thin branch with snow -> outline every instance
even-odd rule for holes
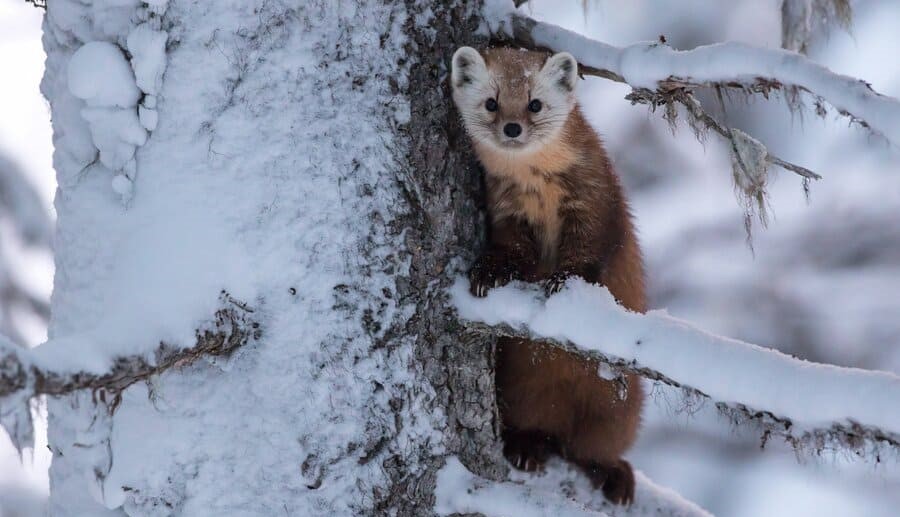
[[[705,110],[691,91],[677,86],[662,93],[643,88],[633,90],[626,98],[634,103],[648,104],[652,107],[665,106],[665,117],[673,128],[677,117],[676,103],[683,105],[690,116],[689,123],[697,138],[702,141],[710,129],[729,142],[729,149],[732,159],[734,184],[745,212],[745,227],[747,231],[748,243],[752,246],[751,235],[752,219],[755,213],[763,225],[768,225],[766,190],[769,166],[773,164],[795,173],[803,178],[804,191],[808,194],[810,180],[820,180],[821,176],[806,168],[786,161],[769,153],[768,149],[760,142],[740,130],[723,125]]]
[[[709,334],[660,311],[643,314],[632,313],[619,306],[605,288],[572,278],[564,290],[548,299],[538,289],[507,286],[490,291],[488,298],[478,299],[469,295],[464,280],[457,281],[451,294],[460,316],[473,331],[538,340],[606,365],[619,374],[634,373],[651,380],[682,389],[689,395],[713,401],[719,410],[737,422],[755,422],[761,426],[764,438],[781,437],[797,449],[811,448],[817,452],[832,447],[868,453],[882,446],[900,449],[900,414],[883,409],[900,406],[900,377],[889,373],[811,363],[759,346]]]
[[[683,105],[691,116],[695,131],[698,132],[703,129],[709,129],[714,131],[734,144],[734,129],[725,126],[704,110],[698,99],[687,88],[673,88],[662,93],[642,88],[635,90],[626,96],[626,100],[642,104],[648,104],[652,106],[670,105],[673,101]],[[766,152],[766,161],[795,173],[806,179],[821,179],[820,175],[804,167],[788,162]]]
[[[629,85],[635,90],[626,98],[636,103],[646,103],[653,107],[666,103],[671,122],[674,118],[674,102],[684,105],[690,115],[692,128],[704,127],[714,130],[729,141],[737,188],[744,194],[749,240],[749,218],[756,211],[765,225],[765,191],[757,186],[766,184],[766,167],[772,163],[803,177],[804,191],[808,192],[810,179],[819,179],[818,175],[808,169],[772,155],[762,143],[747,135],[743,142],[752,142],[757,155],[763,157],[760,169],[751,171],[744,167],[740,147],[735,131],[721,125],[705,112],[692,94],[696,89],[711,88],[720,94],[724,90],[737,90],[743,93],[761,93],[768,98],[769,92],[783,90],[791,110],[801,109],[799,94],[803,91],[814,96],[817,114],[824,115],[824,102],[830,103],[841,115],[895,143],[900,143],[900,103],[897,99],[879,94],[866,82],[837,74],[793,51],[761,48],[733,42],[698,47],[688,51],[675,51],[663,41],[637,44],[621,48],[588,38],[549,23],[537,21],[515,10],[512,4],[496,0],[489,3],[485,13],[495,39],[529,49],[571,53],[578,60],[580,73],[604,78]],[[844,0],[786,1],[786,37],[805,48],[808,32],[801,35],[795,10],[803,3],[805,16],[821,13],[844,24],[849,22],[849,7]],[[748,193],[740,179],[754,178],[752,192]]]
[[[663,93],[675,87],[696,88],[728,88],[751,92],[758,92],[794,87],[823,99],[835,107],[840,113],[851,117],[893,142],[900,143],[900,101],[876,92],[864,81],[835,73],[795,52],[779,49],[767,49],[736,42],[729,42],[697,47],[687,51],[677,51],[660,42],[644,42],[621,48],[594,40],[549,23],[537,21],[514,10],[511,3],[506,11],[495,7],[491,11],[493,36],[500,40],[510,41],[524,48],[569,52],[578,60],[583,74],[596,76],[627,84],[635,88],[644,88]]]
[[[251,317],[253,309],[223,293],[223,307],[217,311],[210,327],[197,331],[197,340],[195,346],[184,348],[163,343],[152,352],[152,356],[137,355],[115,358],[106,373],[64,370],[56,371],[45,369],[34,360],[34,353],[0,338],[0,425],[6,429],[17,448],[21,449],[33,440],[28,405],[31,399],[42,395],[59,396],[82,390],[92,390],[100,400],[107,402],[113,407],[117,406],[122,391],[128,387],[171,369],[186,366],[203,357],[226,356],[260,335],[259,324]]]

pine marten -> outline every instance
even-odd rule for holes
[[[574,97],[578,62],[568,53],[547,54],[507,48],[490,49],[482,53],[464,46],[453,55],[451,79],[453,98],[485,172],[489,219],[488,246],[469,273],[471,293],[483,297],[488,289],[515,280],[543,282],[549,294],[559,289],[568,277],[575,276],[606,286],[620,304],[637,313],[646,311],[643,264],[627,201],[599,138],[582,115]],[[621,457],[636,439],[644,393],[638,376],[625,376],[625,385],[599,377],[597,363],[535,341],[505,338],[498,340],[496,380],[505,456],[514,467],[528,471],[540,470],[550,454],[557,454],[580,467],[612,503],[627,504],[633,501],[635,480],[631,465]]]

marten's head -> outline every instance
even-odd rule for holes
[[[576,102],[574,91],[577,74],[577,62],[570,53],[561,52],[549,57],[544,53],[505,48],[489,49],[482,54],[470,47],[462,47],[453,54],[451,80],[454,101],[461,114],[470,137],[476,142],[509,152],[532,152],[555,142]]]

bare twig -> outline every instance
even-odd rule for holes
[[[655,91],[643,88],[635,89],[625,97],[633,103],[646,104],[653,106],[668,105],[676,101],[685,107],[695,123],[701,124],[704,128],[713,130],[724,138],[734,143],[733,130],[719,122],[701,107],[700,103],[688,88],[672,84],[670,89]],[[821,176],[808,169],[784,160],[768,153],[767,160],[770,162],[805,178],[819,180]]]

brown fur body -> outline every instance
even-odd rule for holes
[[[470,274],[473,293],[483,295],[486,289],[514,279],[547,283],[549,292],[558,289],[566,277],[575,276],[606,286],[622,305],[638,313],[646,310],[642,259],[626,200],[600,140],[575,105],[555,139],[532,152],[510,152],[484,142],[474,141],[476,152],[487,173],[486,180],[490,221],[488,247]],[[636,439],[644,393],[638,377],[626,376],[625,398],[620,398],[617,383],[598,376],[598,364],[540,342],[507,338],[498,340],[496,381],[499,407],[503,424],[506,456],[517,468],[539,469],[548,455],[554,452],[582,467],[611,501],[625,504],[633,499],[634,479],[630,465],[621,457]],[[516,62],[525,60],[523,68],[534,67],[527,60],[546,59],[545,55],[498,48],[483,54],[489,70],[511,76],[523,75]],[[522,119],[528,95],[514,89],[528,87],[528,82],[500,87],[498,117]]]

